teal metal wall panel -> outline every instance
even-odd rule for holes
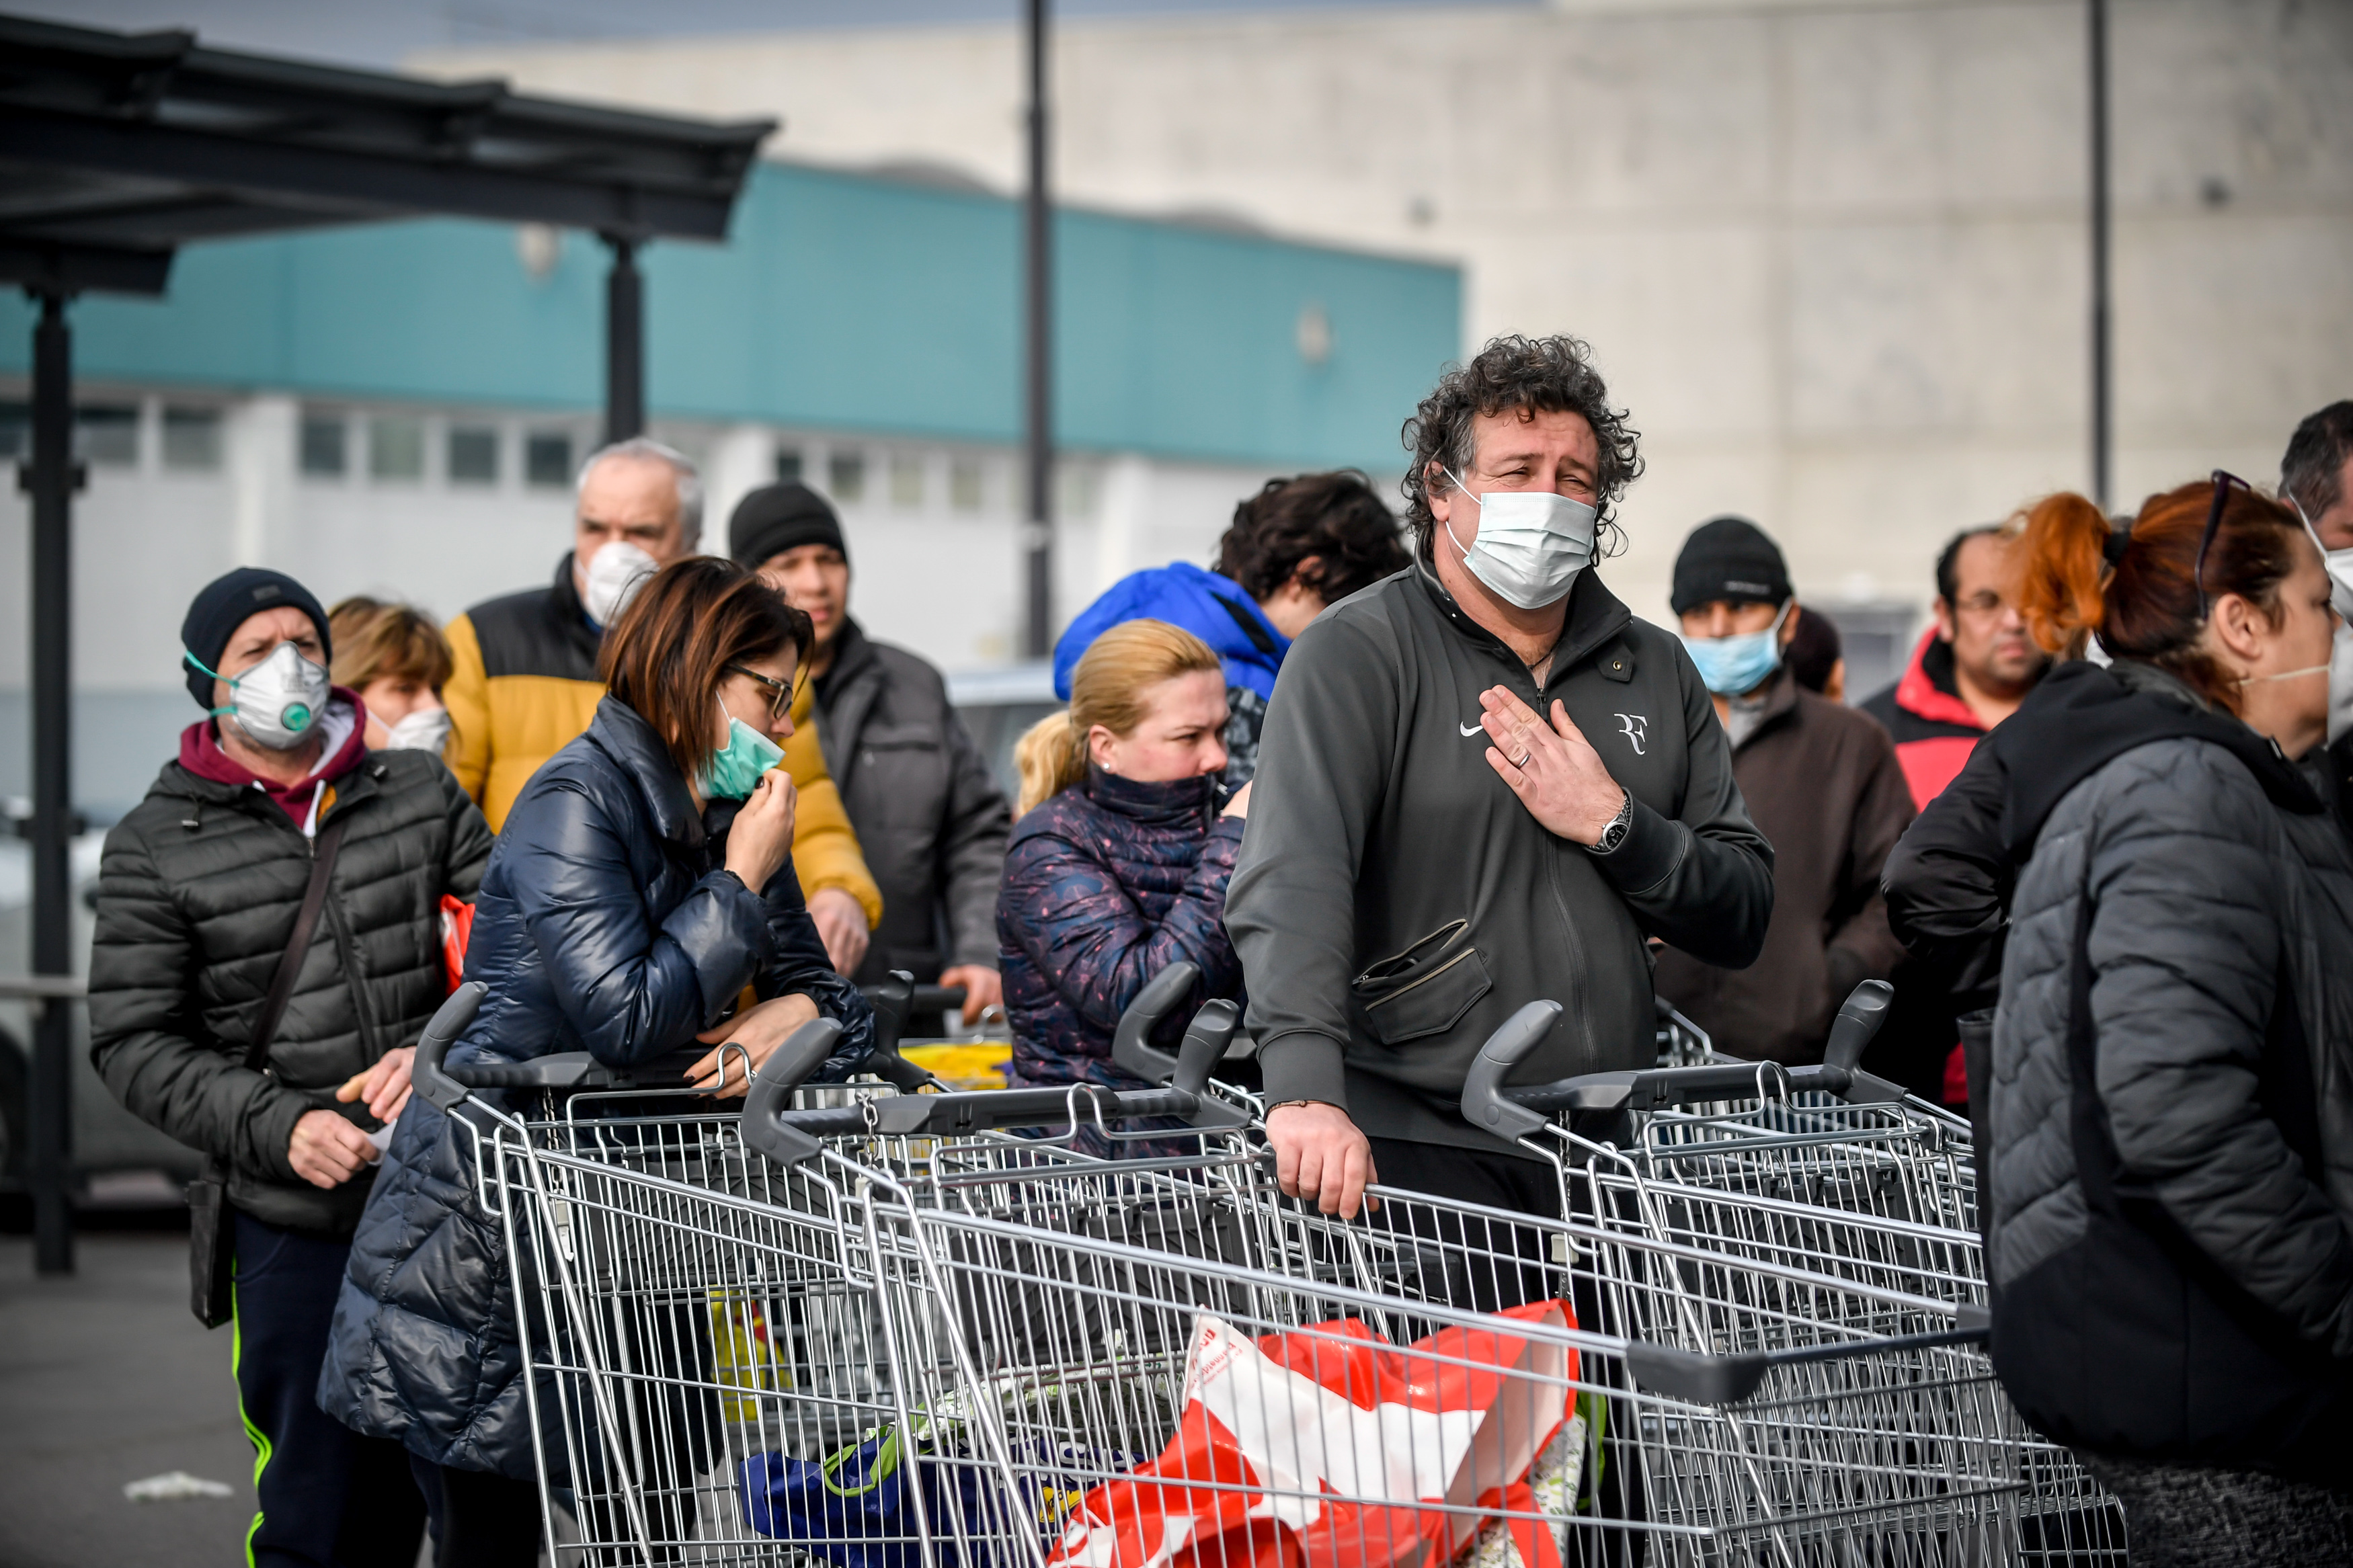
[[[998,198],[771,163],[754,171],[726,246],[661,243],[647,249],[649,404],[659,417],[736,420],[1000,445],[1018,439],[1020,343],[1018,205]],[[1057,216],[1057,428],[1068,447],[1241,463],[1395,466],[1398,425],[1460,344],[1461,282],[1455,268],[1072,209]],[[601,406],[603,247],[588,236],[566,235],[549,275],[531,278],[508,226],[431,220],[192,247],[182,253],[163,301],[90,298],[75,305],[77,367],[84,379],[288,391],[306,395],[582,410]],[[25,374],[32,316],[21,296],[0,300],[0,373]],[[1331,323],[1330,355],[1310,365],[1295,346],[1300,313],[1313,304]]]

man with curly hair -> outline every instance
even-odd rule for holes
[[[1320,616],[1293,645],[1267,716],[1250,823],[1229,894],[1226,921],[1241,957],[1282,1186],[1328,1212],[1352,1215],[1371,1180],[1526,1213],[1557,1210],[1551,1168],[1462,1119],[1458,1103],[1469,1065],[1488,1036],[1529,1001],[1557,1000],[1567,1011],[1516,1075],[1523,1081],[1650,1065],[1656,1034],[1647,941],[1657,937],[1705,962],[1741,968],[1757,957],[1773,906],[1771,849],[1747,816],[1709,692],[1674,635],[1631,616],[1594,565],[1611,505],[1641,470],[1636,441],[1580,341],[1502,337],[1444,375],[1403,429],[1412,463],[1405,481],[1416,563]]]

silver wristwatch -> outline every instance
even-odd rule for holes
[[[1606,825],[1597,841],[1587,847],[1592,855],[1606,855],[1611,853],[1620,845],[1630,831],[1632,805],[1630,792],[1622,792],[1624,796],[1620,808],[1614,817]]]

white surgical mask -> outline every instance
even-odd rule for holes
[[[303,657],[296,645],[289,641],[279,644],[269,656],[237,678],[223,677],[186,652],[183,658],[200,672],[226,681],[231,689],[231,706],[211,710],[215,717],[232,718],[254,743],[269,751],[293,751],[310,736],[323,714],[331,689],[328,670]]]
[[[1458,493],[1475,501],[1481,510],[1473,543],[1465,549],[1449,522],[1445,531],[1471,573],[1497,595],[1519,608],[1532,611],[1560,601],[1593,558],[1598,521],[1597,507],[1552,491],[1495,491],[1473,498],[1460,478],[1442,468],[1456,485]]]
[[[658,563],[645,550],[626,541],[615,541],[601,547],[588,562],[583,602],[586,614],[599,627],[609,627],[616,623],[643,583],[659,570]]]
[[[2297,500],[2291,494],[2289,499],[2316,548],[2322,552],[2325,566],[2332,584],[2332,605],[2341,619],[2334,633],[2330,665],[2327,743],[2333,744],[2353,727],[2353,549],[2331,551],[2323,543]]]
[[[447,709],[437,707],[414,710],[396,723],[386,727],[385,750],[414,750],[440,753],[450,730],[450,717]]]

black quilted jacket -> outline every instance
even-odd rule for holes
[[[243,1067],[257,1016],[289,941],[311,873],[311,844],[283,811],[260,793],[201,778],[176,762],[165,766],[143,800],[108,834],[103,851],[90,976],[91,1060],[111,1090],[132,1112],[185,1143],[228,1163],[232,1204],[271,1225],[349,1235],[366,1200],[373,1172],[328,1191],[296,1177],[287,1156],[294,1123],[311,1108],[333,1108],[369,1126],[363,1106],[337,1106],[333,1090],[392,1049],[413,1045],[447,993],[438,904],[443,893],[472,899],[493,843],[481,816],[438,760],[419,752],[380,752],[343,777],[320,826],[349,818],[328,901],[262,1073]]]
[[[685,783],[649,725],[626,705],[606,697],[589,728],[534,773],[508,816],[482,884],[469,948],[466,977],[488,984],[488,997],[448,1059],[522,1060],[584,1049],[612,1067],[636,1067],[692,1045],[697,1033],[717,1023],[748,984],[764,998],[802,992],[845,1027],[839,1054],[818,1077],[838,1076],[871,1047],[871,1012],[860,992],[830,968],[789,864],[757,896],[724,867],[724,829],[737,807],[722,802],[698,816]],[[353,1242],[318,1388],[321,1406],[358,1432],[395,1439],[435,1463],[532,1479],[534,1472],[504,1221],[480,1202],[472,1140],[419,1095],[404,1113]],[[731,1115],[740,1102],[688,1101],[701,1112]],[[708,1381],[708,1366],[681,1367],[689,1381]]]

